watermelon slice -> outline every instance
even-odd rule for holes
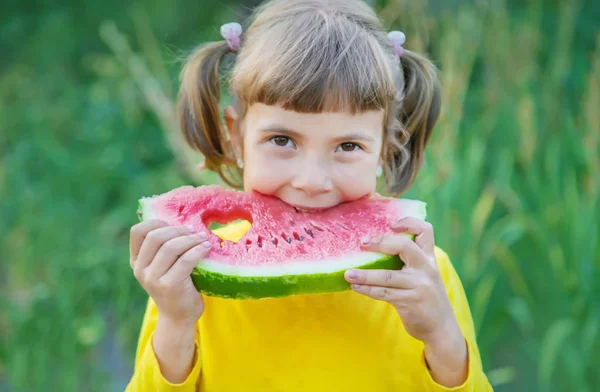
[[[204,260],[200,260],[192,275],[195,286],[204,294],[228,298],[257,298],[280,297],[297,294],[321,293],[348,290],[350,286],[343,277],[345,271],[352,268],[375,269],[400,269],[404,265],[399,257],[364,251],[360,248],[360,239],[364,236],[382,235],[390,232],[390,224],[398,219],[409,216],[426,219],[426,204],[417,200],[385,198],[380,196],[364,198],[336,206],[320,212],[307,212],[299,210],[276,198],[260,194],[226,190],[218,186],[184,186],[166,193],[140,199],[138,213],[141,220],[157,218],[173,225],[193,225],[196,230],[208,232],[213,248]],[[209,231],[207,227],[212,221],[223,224],[241,219],[251,222],[251,227],[238,242],[224,240]]]

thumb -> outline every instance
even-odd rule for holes
[[[424,262],[424,254],[420,247],[411,239],[406,235],[393,234],[391,235],[371,237],[366,243],[364,238],[362,245],[364,249],[376,252],[393,255],[399,255],[402,260],[408,265],[415,268],[419,268]]]

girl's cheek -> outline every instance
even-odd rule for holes
[[[252,159],[245,162],[244,167],[244,186],[248,192],[250,190],[255,190],[265,194],[274,194],[286,181],[286,177],[290,171],[286,169],[286,162],[279,159],[275,159],[271,157],[257,156]]]
[[[349,165],[340,168],[336,174],[335,182],[337,187],[340,191],[346,201],[354,200],[372,193],[376,191],[376,180],[375,169],[370,170],[372,165],[367,165],[363,164]]]

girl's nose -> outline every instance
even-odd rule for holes
[[[311,196],[328,192],[332,190],[332,182],[324,168],[312,161],[310,164],[303,165],[299,167],[291,183],[292,187],[297,190],[302,191]]]

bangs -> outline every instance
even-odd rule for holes
[[[348,111],[353,113],[371,110],[387,109],[388,103],[395,98],[396,87],[394,83],[397,77],[393,70],[399,70],[398,58],[391,55],[391,49],[386,51],[387,38],[383,32],[368,31],[362,26],[339,15],[322,12],[297,12],[286,17],[285,13],[270,23],[255,23],[248,32],[236,65],[233,70],[230,87],[235,95],[248,105],[259,103],[270,105],[280,105],[286,109],[300,112],[315,113],[327,111]]]

